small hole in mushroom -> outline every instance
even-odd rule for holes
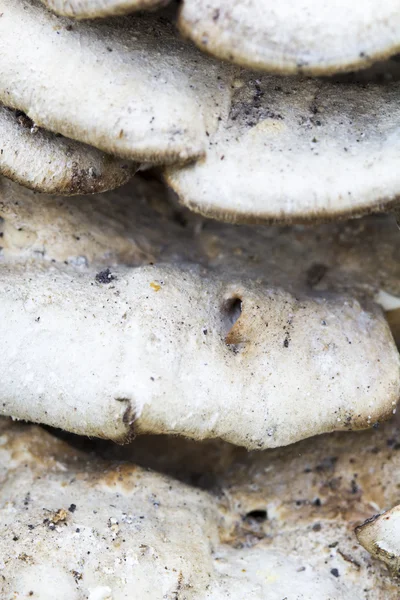
[[[313,263],[308,270],[306,274],[306,282],[308,287],[312,288],[318,285],[322,280],[328,271],[328,267],[326,265],[319,263]]]
[[[225,307],[227,321],[231,328],[236,322],[239,318],[241,314],[242,310],[242,300],[237,297],[231,299],[226,302]]]
[[[234,327],[241,315],[242,311],[242,302],[241,298],[237,297],[233,297],[226,301],[223,306],[223,319],[225,338],[225,343],[233,347],[237,345],[241,341],[238,337],[238,331],[235,330]]]
[[[263,509],[256,509],[247,513],[244,518],[245,521],[254,521],[258,523],[262,523],[268,519],[267,511]]]

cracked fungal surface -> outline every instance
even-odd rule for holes
[[[398,424],[393,422],[367,432],[325,435],[278,451],[244,453],[241,449],[217,442],[201,444],[179,439],[176,468],[194,472],[193,458],[201,473],[214,472],[215,480],[211,488],[205,490],[148,469],[148,464],[162,471],[173,468],[174,456],[169,460],[165,450],[171,447],[171,438],[141,438],[117,452],[122,461],[116,462],[110,444],[102,452],[108,459],[101,459],[88,450],[78,450],[38,428],[1,420],[0,434],[0,523],[4,533],[0,541],[2,574],[0,589],[5,598],[32,596],[47,600],[57,595],[61,600],[128,599],[135,588],[139,597],[154,599],[221,600],[225,598],[259,600],[281,600],[283,592],[290,599],[319,598],[326,600],[337,598],[368,600],[397,599],[398,587],[388,577],[384,567],[357,544],[352,528],[374,506],[385,507],[397,495],[397,450]],[[214,461],[216,453],[223,458],[224,467]],[[144,468],[134,465],[139,454]]]
[[[0,372],[3,381],[1,413],[56,426],[72,431],[126,442],[135,432],[177,433],[196,438],[219,437],[249,448],[276,447],[324,431],[367,427],[391,414],[398,399],[400,371],[398,353],[378,302],[387,302],[396,292],[398,262],[389,239],[397,224],[388,217],[370,218],[363,222],[309,229],[310,236],[305,228],[253,230],[206,222],[165,201],[158,184],[139,180],[118,193],[68,201],[52,196],[38,196],[11,183],[3,183],[0,207],[3,250],[0,291],[3,321],[7,323],[0,341],[4,348]],[[340,261],[343,251],[349,260]]]
[[[20,111],[14,111],[0,105],[0,137],[1,141],[0,158],[0,173],[5,176],[37,192],[70,195],[103,192],[121,186],[132,177],[137,168],[132,162],[119,159],[103,153],[93,148],[58,135],[55,135],[38,128],[29,118]]]

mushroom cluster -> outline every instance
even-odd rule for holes
[[[400,236],[396,219],[400,206],[400,177],[397,170],[400,141],[400,17],[397,3],[289,0],[170,0],[0,0],[0,313],[3,329],[0,338],[0,600],[363,600],[396,600],[399,596],[400,558],[400,478],[400,426],[395,410],[400,396]]]

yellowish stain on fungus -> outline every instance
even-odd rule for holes
[[[57,511],[53,514],[51,519],[53,523],[57,523],[61,521],[65,521],[67,519],[68,513],[65,509],[62,508]]]
[[[161,288],[162,287],[158,284],[154,282],[152,282],[151,281],[150,286],[154,291],[158,292]]]

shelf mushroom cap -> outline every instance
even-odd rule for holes
[[[276,2],[269,0],[184,0],[180,12],[179,24],[182,32],[193,40],[201,49],[222,59],[232,61],[247,67],[283,74],[302,72],[311,75],[323,75],[365,67],[377,60],[394,55],[400,49],[400,17],[396,0],[389,0],[383,5],[376,0],[366,0],[361,3],[331,0],[322,3],[315,0],[283,0]]]
[[[138,166],[129,161],[116,158],[86,145],[48,132],[35,126],[35,124],[22,113],[0,106],[0,137],[1,141],[0,164],[0,174],[5,176],[37,192],[65,195],[88,194],[107,191],[123,185],[133,176]]]
[[[7,106],[21,110],[40,127],[93,146],[105,152],[136,161],[163,163],[184,162],[202,155],[207,124],[202,120],[200,103],[206,103],[205,71],[211,72],[215,67],[210,59],[198,60],[199,52],[177,37],[173,24],[161,16],[120,17],[113,20],[80,22],[56,16],[36,1],[1,0],[0,45],[0,101]],[[24,44],[17,44],[21,30],[24,36]]]
[[[367,227],[355,239],[348,230],[333,234],[323,254],[333,265],[315,268],[320,237],[303,236],[299,230],[279,235],[279,227],[266,245],[266,231],[219,225],[215,233],[193,216],[193,226],[185,227],[185,218],[149,190],[147,198],[159,211],[146,207],[146,186],[134,199],[135,181],[131,187],[107,194],[61,201],[53,196],[39,196],[10,183],[4,185],[2,209],[3,259],[0,265],[0,296],[4,328],[0,341],[1,414],[62,427],[68,431],[126,442],[136,433],[175,433],[199,439],[219,437],[248,448],[276,447],[331,430],[367,428],[392,414],[400,393],[400,358],[384,314],[374,299],[383,285],[393,293],[391,279],[398,283],[396,254],[389,261],[391,227],[398,236],[395,221],[381,219],[384,234]],[[375,242],[379,246],[386,270],[380,275],[373,257]],[[345,250],[349,261],[337,270],[336,259]],[[276,262],[276,243],[282,248],[280,262]]]
[[[201,214],[221,220],[240,223],[275,222],[287,223],[325,221],[395,208],[399,204],[400,182],[396,165],[400,144],[400,137],[398,132],[400,83],[396,78],[380,81],[374,72],[364,78],[352,77],[330,80],[264,76],[242,70],[226,82],[226,101],[216,128],[210,131],[203,159],[182,168],[171,166],[166,169],[166,181],[177,193],[182,203]],[[386,73],[398,69],[397,63],[386,63]]]
[[[76,19],[89,19],[102,18],[128,14],[138,11],[147,10],[155,10],[167,4],[170,0],[41,0],[48,9],[59,15]]]

